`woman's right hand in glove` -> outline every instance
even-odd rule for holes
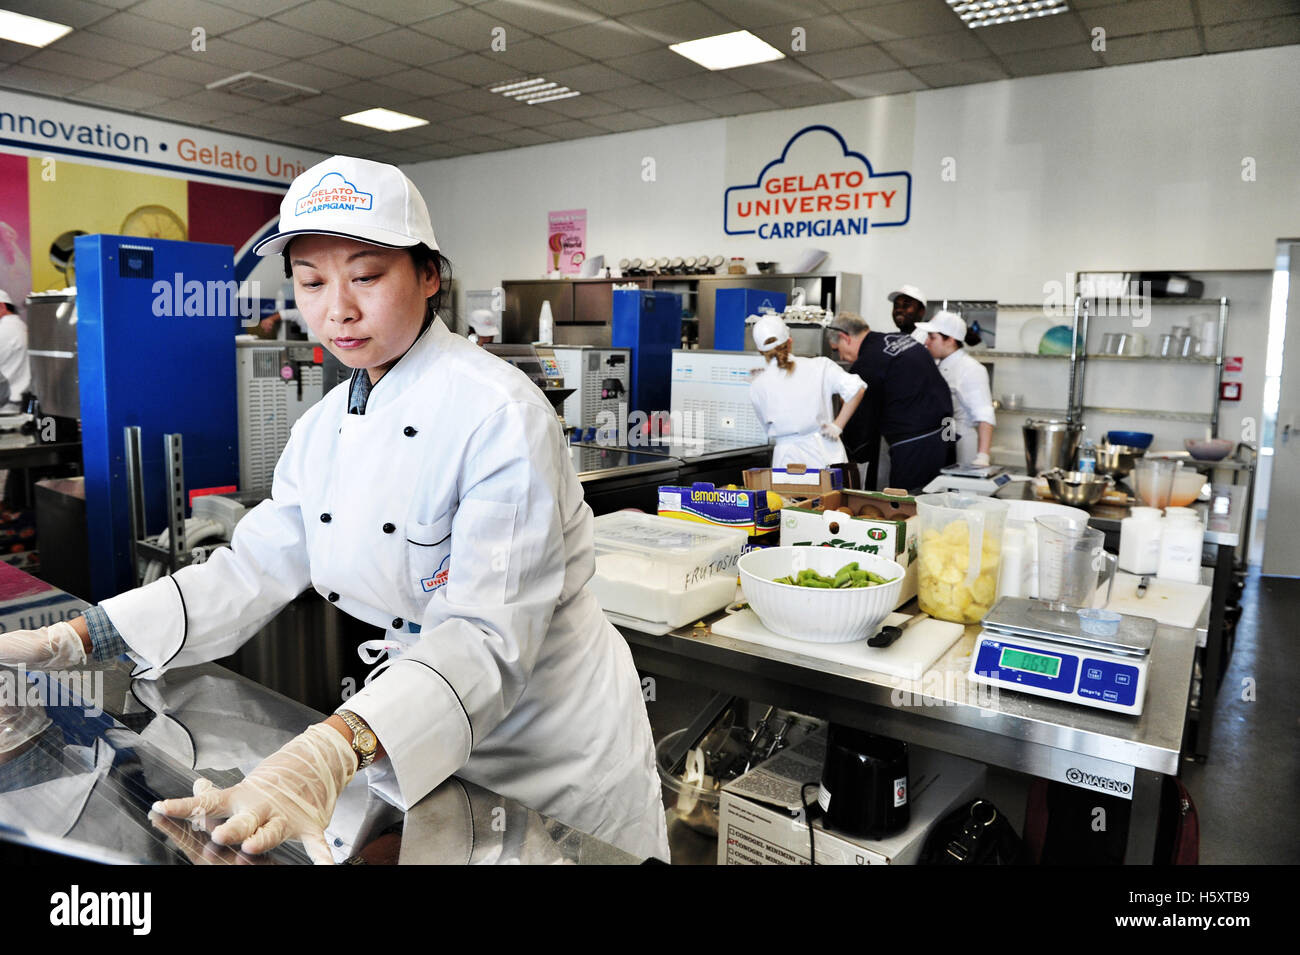
[[[15,668],[21,666],[28,669],[51,670],[83,665],[86,661],[89,640],[81,635],[73,624],[65,621],[35,630],[21,630],[0,634],[0,666]]]

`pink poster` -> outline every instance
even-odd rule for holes
[[[558,271],[565,275],[577,275],[585,258],[586,209],[553,211],[548,214],[548,245],[546,268],[547,273]]]
[[[30,240],[28,200],[28,157],[9,154],[0,154],[0,285],[20,306],[31,289],[31,265],[28,255]]]

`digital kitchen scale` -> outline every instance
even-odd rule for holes
[[[1157,624],[1154,620],[1122,614],[1117,634],[1104,637],[1083,632],[1075,611],[1053,611],[1046,603],[1031,598],[1005,597],[999,600],[982,621],[983,628],[976,638],[968,678],[977,682],[1136,716],[1141,714],[1145,697],[1150,650]]]
[[[924,493],[939,493],[948,491],[969,493],[979,495],[991,495],[1012,479],[1006,468],[992,465],[984,467],[953,465],[942,468],[938,476],[923,488]]]

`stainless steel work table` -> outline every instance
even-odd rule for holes
[[[705,626],[682,628],[660,637],[620,626],[640,670],[707,686],[720,692],[772,704],[1031,775],[1064,781],[1070,769],[1131,785],[1132,806],[1126,861],[1153,861],[1162,776],[1178,772],[1197,631],[1159,625],[1151,651],[1147,695],[1143,714],[1136,718],[975,684],[965,679],[978,626],[967,627],[961,639],[916,682],[805,655],[783,651],[714,634],[709,627],[721,614],[705,619]]]

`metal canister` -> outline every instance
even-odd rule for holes
[[[1028,472],[1034,477],[1053,469],[1073,470],[1083,425],[1055,419],[1031,419],[1024,422],[1022,431]]]

